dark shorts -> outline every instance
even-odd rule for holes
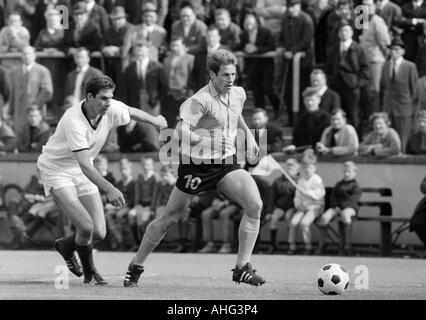
[[[215,190],[217,188],[217,184],[229,173],[241,169],[240,165],[236,163],[232,164],[180,164],[178,170],[178,178],[175,186],[181,191],[188,194],[197,194],[203,191]]]

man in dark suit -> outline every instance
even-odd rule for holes
[[[103,7],[95,2],[95,0],[85,0],[87,7],[89,15],[89,20],[93,23],[97,25],[103,36],[105,36],[110,26],[110,23],[108,15],[104,7]]]
[[[100,50],[102,43],[102,35],[100,30],[97,25],[90,21],[86,3],[79,0],[73,8],[73,17],[74,21],[70,26],[70,28],[65,30],[64,41],[65,51],[69,54],[74,54],[77,48],[81,47],[85,47],[91,52]]]
[[[400,136],[403,147],[405,147],[411,132],[413,116],[415,111],[413,100],[418,80],[417,70],[415,64],[407,60],[403,59],[405,44],[400,38],[394,38],[390,46],[391,52],[391,59],[386,62],[383,68],[381,86],[383,94],[383,108],[389,115],[393,126]]]
[[[65,85],[65,97],[74,96],[77,101],[80,101],[84,99],[86,95],[85,88],[90,79],[97,76],[101,76],[103,73],[99,70],[95,68],[90,66],[90,54],[88,50],[84,48],[79,48],[74,55],[74,60],[77,68],[68,73]]]
[[[27,114],[27,124],[21,128],[18,134],[18,148],[19,152],[28,153],[39,153],[42,151],[42,147],[46,144],[49,138],[50,134],[50,126],[43,119],[42,113],[40,109],[36,108],[29,108]]]
[[[359,112],[360,114],[360,89],[364,86],[368,84],[369,76],[369,67],[366,60],[365,53],[358,43],[352,40],[353,34],[353,30],[348,20],[341,20],[339,27],[339,36],[340,42],[329,52],[327,62],[327,69],[331,79],[331,86],[340,96],[343,110],[347,113],[349,122],[357,129],[360,121]]]
[[[401,7],[402,13],[402,17],[395,23],[403,29],[402,38],[405,45],[405,58],[411,61],[415,61],[418,48],[418,42],[417,38],[422,35],[423,24],[426,20],[426,1],[420,0],[415,0],[408,2],[404,3]]]
[[[168,6],[169,0],[116,0],[118,5],[123,6],[129,14],[129,22],[133,24],[140,24],[142,21],[143,10],[144,6],[148,3],[152,3],[158,9],[157,14],[158,12],[158,22],[157,20],[158,25],[163,26],[166,17],[168,12]]]
[[[283,132],[278,128],[268,123],[269,119],[266,110],[262,108],[257,108],[253,111],[252,118],[252,123],[255,130],[255,137],[256,141],[261,149],[260,154],[264,155],[276,152],[281,152],[283,145]],[[263,142],[266,142],[266,150],[261,150],[264,149],[265,145]],[[265,140],[264,134],[266,134],[266,138]]]
[[[244,30],[240,36],[240,43],[237,48],[245,53],[247,57],[245,60],[245,72],[248,78],[249,86],[253,92],[255,108],[265,108],[265,95],[267,95],[270,100],[273,107],[275,118],[279,118],[279,114],[280,99],[273,90],[274,61],[271,59],[262,59],[250,58],[250,55],[255,54],[261,54],[266,52],[275,50],[275,42],[272,33],[267,29],[260,26],[257,17],[254,13],[248,13],[244,19]]]
[[[160,99],[166,95],[167,83],[162,64],[158,62],[154,61],[149,58],[149,43],[143,41],[138,43],[133,50],[135,60],[124,70],[124,76],[127,81],[127,85],[124,94],[126,103],[141,109],[153,115],[158,115],[160,107]]]
[[[331,111],[337,109],[341,109],[341,102],[339,94],[335,91],[331,89],[327,86],[327,82],[326,75],[324,71],[320,69],[314,69],[311,74],[311,87],[315,87],[317,89],[320,96],[321,100],[319,107],[326,112],[331,114]]]

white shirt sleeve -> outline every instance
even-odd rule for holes
[[[89,150],[89,145],[85,135],[86,131],[85,127],[78,119],[74,119],[70,118],[68,125],[64,126],[65,134],[67,141],[72,152],[76,152],[84,150]]]
[[[108,115],[110,119],[111,126],[112,128],[120,126],[128,125],[129,124],[131,120],[128,106],[125,104],[119,101],[115,100],[113,100],[108,111]]]

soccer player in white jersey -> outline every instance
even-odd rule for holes
[[[259,232],[261,211],[263,205],[256,183],[248,172],[242,169],[236,162],[236,154],[235,141],[238,129],[242,129],[247,137],[247,153],[254,155],[259,153],[259,148],[242,115],[243,106],[246,99],[244,88],[232,86],[235,80],[237,59],[230,51],[219,49],[208,55],[208,67],[211,80],[208,85],[203,88],[181,105],[180,112],[180,121],[175,131],[181,137],[189,137],[189,147],[185,139],[181,138],[182,150],[189,149],[190,161],[186,163],[181,161],[178,171],[178,179],[169,199],[164,214],[149,224],[145,233],[137,254],[129,265],[124,282],[124,287],[135,287],[144,269],[144,265],[148,256],[164,238],[169,227],[176,222],[188,206],[193,195],[200,192],[217,188],[228,197],[240,205],[245,211],[239,227],[239,246],[235,269],[232,278],[235,282],[258,286],[264,284],[265,280],[255,273],[250,262],[252,252]],[[207,148],[207,152],[200,155],[194,150],[201,145]],[[184,151],[182,160],[186,158]],[[230,157],[233,161],[229,162]]]
[[[118,126],[127,125],[131,119],[148,123],[161,130],[167,127],[166,121],[162,116],[154,117],[140,110],[126,105],[112,98],[115,85],[109,77],[105,76],[91,78],[86,87],[86,99],[67,110],[59,122],[55,132],[44,148],[37,162],[38,167],[45,190],[46,196],[52,194],[61,210],[70,220],[76,229],[75,234],[55,241],[55,248],[64,258],[70,271],[80,278],[84,273],[84,283],[103,285],[108,284],[96,270],[93,259],[93,243],[104,239],[106,232],[105,219],[99,189],[106,192],[109,202],[116,206],[125,206],[125,200],[122,193],[104,178],[93,166],[93,160],[99,153],[111,129]],[[75,251],[79,254],[81,265],[76,258]]]

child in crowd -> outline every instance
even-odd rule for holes
[[[312,149],[307,149],[302,157],[301,176],[297,184],[294,201],[295,213],[290,221],[289,230],[289,249],[288,254],[294,254],[296,250],[296,231],[298,226],[300,226],[302,232],[305,249],[305,253],[309,255],[312,251],[311,236],[311,225],[314,221],[324,210],[325,196],[325,188],[321,177],[316,172],[316,167],[317,159]]]
[[[341,220],[339,224],[340,244],[339,255],[350,255],[351,252],[352,217],[357,214],[359,207],[358,203],[361,196],[361,190],[356,179],[356,173],[357,167],[352,161],[344,162],[343,169],[343,179],[336,184],[330,195],[330,208],[318,218],[318,224],[322,230],[318,249],[316,253],[321,254],[323,250],[328,227],[330,222],[335,216],[339,215]]]
[[[105,212],[107,227],[107,235],[109,242],[110,248],[114,250],[126,250],[129,246],[129,239],[130,231],[128,223],[128,213],[130,209],[134,207],[135,189],[135,182],[132,170],[133,165],[126,157],[120,160],[119,166],[122,178],[115,186],[123,193],[126,203],[125,207],[118,208],[108,203],[105,206]]]
[[[269,254],[275,253],[277,249],[277,244],[278,222],[283,219],[288,223],[290,220],[294,212],[294,206],[295,188],[286,177],[283,175],[276,179],[271,186],[267,203],[267,214],[265,218],[266,221],[270,221],[270,247],[267,252]],[[285,164],[286,170],[293,179],[296,180],[299,170],[299,164],[297,160],[293,159],[288,159]]]

